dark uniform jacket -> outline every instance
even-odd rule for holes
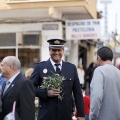
[[[35,94],[34,87],[31,81],[26,78],[20,73],[19,73],[10,85],[9,87],[3,95],[3,91],[1,96],[2,98],[2,113],[0,115],[0,120],[3,120],[5,116],[11,112],[12,112],[13,104],[15,100],[16,102],[16,106],[15,110],[16,108],[15,118],[16,116],[15,120],[34,120],[35,109],[34,104]],[[3,87],[4,89],[4,84]]]
[[[63,82],[63,91],[62,89],[63,99],[59,101],[57,97],[48,97],[47,94],[47,90],[39,87],[41,85],[43,78],[43,77],[47,77],[52,75],[55,71],[49,59],[48,61],[45,61],[35,64],[34,71],[30,79],[31,79],[35,87],[36,91],[36,96],[39,97],[40,102],[39,105],[38,120],[72,120],[72,101],[71,96],[73,91],[75,102],[78,112],[78,116],[84,116],[83,95],[82,97],[82,94],[78,77],[77,71],[75,65],[71,64],[72,63],[64,62],[63,60],[62,64],[61,75],[65,77],[65,79]],[[47,69],[47,73],[44,73],[44,70]]]

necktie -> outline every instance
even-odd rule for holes
[[[5,87],[3,93],[4,94],[8,88],[10,84],[10,81],[6,81],[5,83]]]
[[[58,66],[61,64],[55,64],[56,68],[56,73],[59,74],[60,74],[60,68]]]

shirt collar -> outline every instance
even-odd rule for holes
[[[53,66],[56,64],[50,57],[50,61]],[[59,64],[60,64],[61,67],[62,65],[62,59]]]
[[[20,72],[16,73],[13,77],[8,80],[10,83],[11,84],[16,77]]]

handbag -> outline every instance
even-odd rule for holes
[[[5,116],[4,120],[15,120],[15,113],[16,101],[14,101],[13,106],[13,108],[11,112]]]

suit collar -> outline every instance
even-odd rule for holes
[[[68,67],[66,63],[67,62],[62,61],[62,64],[61,75],[63,75],[67,74]]]
[[[49,58],[46,62],[46,65],[47,69],[50,73],[52,76],[52,73],[55,73],[55,71],[52,64],[51,63]],[[61,74],[62,75],[63,75],[68,71],[64,71],[68,69],[66,68],[68,67],[62,59],[62,61]]]
[[[18,72],[8,80],[10,83],[11,84],[14,80],[16,77],[20,72]],[[6,82],[7,82],[7,81],[6,80]]]
[[[55,71],[51,62],[50,63],[50,59],[49,58],[46,62],[46,66],[49,73],[51,73],[51,74],[55,72]]]
[[[19,80],[18,78],[22,75],[20,72],[12,82],[9,87],[3,95],[3,91],[2,90],[1,96],[2,98],[8,94],[14,87]],[[4,91],[4,88],[3,89]]]
[[[56,63],[50,58],[50,61],[53,66],[55,66],[53,65],[58,63]],[[62,67],[62,59],[61,62],[59,63]]]

